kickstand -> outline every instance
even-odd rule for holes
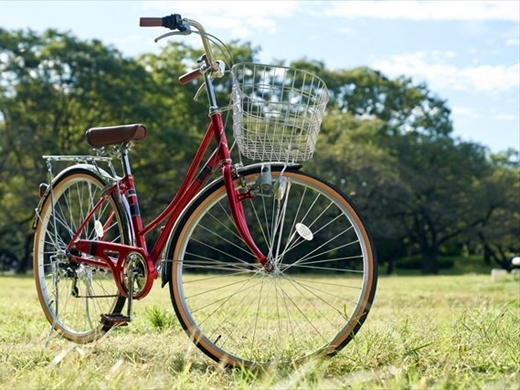
[[[134,286],[134,280],[137,273],[136,271],[131,271],[129,277],[128,295],[127,316],[130,322],[131,318],[133,306],[133,298],[134,292],[133,294]]]

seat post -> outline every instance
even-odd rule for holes
[[[121,146],[120,151],[121,159],[123,167],[123,171],[125,176],[127,175],[132,176],[131,167],[129,156],[129,145],[125,144]]]

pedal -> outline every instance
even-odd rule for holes
[[[120,313],[113,313],[109,314],[102,314],[100,317],[100,323],[107,326],[111,327],[118,326],[127,326],[129,321],[130,322],[131,322],[131,318]]]

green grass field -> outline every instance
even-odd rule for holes
[[[373,307],[366,322],[356,338],[333,359],[310,362],[302,367],[278,369],[259,374],[246,371],[224,369],[197,350],[182,330],[173,313],[167,289],[160,289],[159,283],[147,298],[135,303],[134,320],[129,326],[112,331],[96,343],[78,346],[67,342],[52,333],[40,307],[32,277],[0,276],[0,388],[15,389],[276,389],[351,389],[520,389],[520,280],[508,275],[494,282],[489,275],[469,274],[431,277],[413,276],[381,277]]]

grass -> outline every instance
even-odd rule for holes
[[[49,328],[38,301],[31,277],[0,276],[0,389],[59,389],[66,388],[89,389],[294,389],[298,388],[327,389],[520,389],[520,281],[509,275],[493,282],[489,275],[468,274],[460,276],[443,275],[434,277],[406,276],[381,277],[374,305],[365,324],[356,338],[335,357],[325,361],[315,361],[298,368],[289,367],[258,374],[244,370],[226,370],[197,350],[183,332],[174,315],[167,290],[157,285],[148,297],[135,304],[134,321],[127,327],[116,329],[97,342],[89,345],[77,345],[66,342],[53,333],[49,336]]]
[[[440,275],[461,275],[472,274],[489,275],[491,270],[494,268],[501,268],[496,264],[488,264],[484,263],[481,255],[475,255],[471,256],[439,256],[438,258]],[[419,255],[416,255],[398,259],[394,264],[393,274],[397,275],[406,276],[416,275],[420,272],[422,261],[422,257]],[[388,264],[384,263],[379,266],[380,275],[386,274]],[[409,268],[405,265],[412,266],[414,267]]]

